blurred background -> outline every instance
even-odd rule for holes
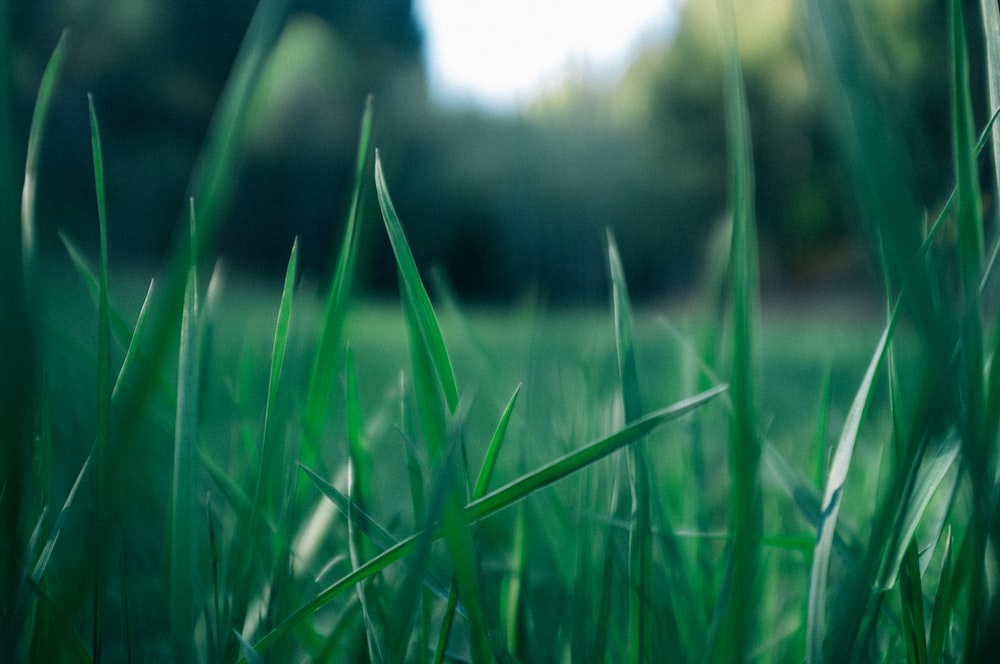
[[[346,211],[364,98],[375,95],[375,136],[393,198],[422,269],[438,269],[463,301],[504,304],[533,294],[552,304],[604,303],[608,293],[604,227],[614,228],[634,299],[647,302],[684,295],[699,286],[725,232],[727,172],[716,0],[664,0],[659,7],[627,1],[604,19],[597,37],[585,30],[572,2],[448,2],[444,0],[294,0],[262,80],[250,120],[249,138],[220,249],[231,269],[270,278],[282,274],[294,236],[299,236],[306,277],[320,281],[332,267]],[[41,240],[51,252],[62,252],[59,230],[96,255],[97,221],[86,95],[92,91],[100,118],[106,171],[112,263],[150,270],[163,258],[182,210],[188,181],[224,84],[256,5],[251,0],[51,0],[6,2],[1,43],[12,52],[12,71],[3,72],[6,111],[11,114],[10,163],[22,164],[31,112],[42,71],[64,28],[73,33],[47,132],[38,188]],[[763,289],[771,293],[806,297],[822,289],[860,295],[877,283],[854,223],[856,213],[840,151],[822,106],[823,80],[811,71],[811,46],[803,28],[807,3],[794,0],[735,0],[754,142]],[[931,215],[941,207],[950,185],[947,3],[942,0],[849,1],[866,52],[858,59],[896,125],[907,158],[899,165],[900,185],[914,188]],[[397,279],[369,177],[361,288],[371,296],[394,295]],[[979,127],[983,126],[982,71],[973,71]],[[978,2],[968,2],[967,20],[979,20]],[[517,65],[529,72],[516,81],[504,79]],[[981,30],[969,28],[972,49],[980,48]]]

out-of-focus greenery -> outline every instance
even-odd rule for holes
[[[378,112],[375,140],[387,158],[399,205],[408,219],[415,254],[421,265],[439,264],[461,297],[503,301],[537,291],[553,302],[591,301],[606,294],[606,275],[593,269],[604,257],[603,227],[613,227],[638,300],[679,292],[697,281],[707,242],[724,228],[725,161],[717,3],[713,0],[688,0],[672,40],[642,48],[620,82],[594,81],[583,72],[535,100],[523,113],[503,114],[470,107],[441,106],[428,98],[421,30],[411,0],[290,1],[287,22],[260,89],[248,150],[224,236],[224,255],[238,264],[280,275],[293,237],[301,236],[305,272],[323,271],[344,213],[358,118],[366,94],[375,93]],[[51,243],[60,229],[93,247],[93,192],[85,176],[90,157],[84,99],[92,90],[104,129],[113,254],[138,260],[159,258],[183,206],[186,180],[255,3],[245,0],[213,3],[132,1],[10,3],[12,45],[15,52],[15,126],[25,126],[41,69],[62,29],[73,30],[68,70],[60,89],[41,179],[41,222]],[[817,100],[823,80],[808,74],[813,64],[802,28],[805,6],[790,0],[735,2],[753,135],[764,286],[857,285],[867,262],[855,235],[855,210],[846,193],[843,162]],[[931,214],[944,197],[940,165],[948,161],[948,143],[940,119],[948,114],[946,3],[936,0],[900,0],[890,3],[848,3],[864,36],[865,54],[857,59],[901,130],[907,158],[902,177],[911,178]],[[368,238],[361,272],[365,288],[381,294],[396,288],[391,253],[382,239]],[[371,191],[363,214],[378,215]],[[972,29],[973,49],[982,38]],[[974,89],[982,74],[973,70]]]

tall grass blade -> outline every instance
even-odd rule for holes
[[[703,392],[647,415],[621,430],[551,462],[489,493],[465,507],[467,522],[471,524],[481,521],[517,503],[535,492],[648,435],[664,424],[690,413],[726,390],[726,386],[722,385]],[[398,543],[323,590],[315,597],[301,606],[256,643],[258,652],[265,652],[292,629],[343,592],[415,552],[426,533],[416,533]],[[434,531],[434,538],[444,537],[440,531]]]
[[[427,346],[429,355],[447,405],[451,413],[456,410],[458,403],[458,389],[451,363],[429,298],[422,284],[416,264],[405,237],[401,223],[390,198],[381,164],[379,153],[376,150],[375,165],[376,188],[381,209],[392,247],[395,254],[403,291],[403,299],[410,302],[423,342]]]
[[[711,662],[731,661],[752,650],[758,603],[755,599],[759,562],[762,519],[759,472],[762,445],[758,434],[754,400],[757,361],[755,347],[758,276],[752,147],[745,89],[740,65],[736,22],[731,0],[720,0],[723,52],[724,95],[729,167],[729,192],[732,221],[732,236],[730,254],[730,275],[732,291],[733,339],[732,371],[730,395],[732,406],[729,457],[731,485],[730,494],[729,527],[732,539],[728,587],[721,601],[722,616],[712,644]]]
[[[827,582],[830,559],[844,487],[852,459],[861,423],[871,397],[876,375],[884,357],[887,345],[895,326],[894,316],[885,329],[873,355],[849,411],[833,456],[824,491],[810,577],[808,615],[806,638],[806,661],[817,664],[823,661],[823,639],[826,632]]]
[[[120,500],[116,487],[117,481],[114,472],[116,454],[111,428],[112,404],[111,353],[111,320],[108,286],[109,281],[107,227],[103,156],[101,147],[99,126],[92,95],[88,95],[88,104],[99,227],[100,254],[98,288],[98,328],[97,379],[98,408],[96,506],[94,618],[94,659],[101,659],[104,605],[108,570],[107,561],[113,558],[110,543],[117,537],[113,526],[117,521],[115,516]]]
[[[651,586],[652,544],[650,509],[650,484],[648,462],[644,441],[639,441],[627,449],[632,507],[629,535],[629,660],[635,664],[653,660],[652,639],[653,617],[649,607]],[[632,312],[622,264],[613,235],[609,228],[607,236],[612,292],[615,336],[621,393],[626,423],[641,417],[642,409],[634,346]]]
[[[989,534],[993,528],[995,484],[995,440],[986,438],[984,427],[985,408],[983,326],[979,295],[984,250],[983,223],[978,172],[974,151],[974,133],[965,24],[961,3],[953,0],[951,4],[953,149],[959,193],[956,214],[959,275],[961,287],[961,327],[960,362],[961,371],[959,427],[963,437],[963,451],[972,482],[973,504],[971,528],[972,544],[965,654],[970,662],[985,654],[984,618],[989,601],[985,572]]]
[[[284,364],[292,312],[294,286],[297,275],[298,253],[298,238],[293,243],[288,262],[275,326],[270,363],[267,394],[265,402],[256,481],[253,497],[253,508],[247,528],[247,537],[250,542],[254,542],[259,520],[266,500],[265,494],[268,487],[280,487],[280,482],[276,474],[279,464],[272,450],[273,445],[269,431],[278,396],[278,392]]]
[[[339,255],[328,294],[317,347],[312,367],[307,394],[304,421],[306,439],[304,443],[306,456],[301,460],[309,466],[315,457],[314,449],[324,428],[335,379],[343,331],[361,238],[359,222],[362,196],[370,151],[370,142],[374,115],[372,97],[366,100],[365,110],[361,122],[360,133],[351,198]]]
[[[200,372],[199,362],[200,352],[199,313],[197,267],[191,251],[180,336],[171,513],[169,599],[170,633],[175,658],[190,661],[194,656],[192,645],[197,613],[194,601],[199,588],[196,560],[197,469],[197,445]],[[197,233],[193,200],[190,204],[191,241],[196,243]]]
[[[459,405],[458,390],[451,362],[438,322],[387,189],[379,155],[376,150],[375,164],[377,196],[396,261],[411,358],[415,394],[422,432],[432,467],[443,472],[441,479],[448,487],[443,509],[443,523],[446,543],[453,563],[453,581],[449,595],[449,606],[454,607],[457,601],[457,590],[463,594],[469,615],[470,641],[474,662],[489,660],[488,632],[480,601],[478,585],[478,564],[461,501],[459,476],[452,455],[446,455],[450,436],[450,416],[455,416]],[[451,625],[453,608],[445,614],[437,649],[436,659],[443,657]]]

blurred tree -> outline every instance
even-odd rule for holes
[[[59,228],[86,245],[95,242],[96,220],[85,94],[93,91],[103,133],[113,259],[155,260],[163,253],[183,203],[184,191],[213,112],[257,2],[250,0],[211,2],[151,0],[81,1],[60,0],[46,3],[16,2],[12,14],[16,71],[18,135],[24,136],[40,73],[62,29],[71,28],[73,38],[48,133],[39,192],[42,219],[50,246]],[[224,241],[226,252],[239,262],[282,270],[293,236],[303,234],[306,264],[328,263],[332,242],[343,216],[364,96],[371,92],[378,94],[383,131],[402,113],[390,110],[390,105],[412,103],[404,97],[424,94],[420,32],[409,0],[292,0],[287,26],[270,64],[254,122],[255,131]]]
[[[613,226],[636,299],[657,297],[689,287],[697,276],[704,246],[725,215],[727,175],[716,0],[688,0],[672,42],[652,45],[639,55],[620,84],[596,81],[580,70],[518,115],[434,106],[428,99],[420,30],[410,0],[296,0],[265,74],[251,121],[249,151],[225,236],[225,251],[236,263],[280,273],[294,235],[303,237],[300,257],[306,270],[328,269],[345,208],[363,99],[370,91],[376,94],[376,144],[382,150],[390,187],[421,266],[439,265],[463,298],[509,299],[535,287],[554,301],[594,302],[607,296],[604,226]],[[23,136],[40,72],[63,26],[74,26],[75,38],[50,128],[40,190],[43,223],[66,230],[77,239],[96,237],[85,92],[94,91],[103,129],[114,261],[126,253],[156,259],[167,244],[195,157],[255,3],[249,0],[208,3],[155,0],[61,0],[45,3],[14,2],[11,13],[16,91],[13,122]],[[803,27],[805,4],[789,0],[737,1],[740,44],[751,116],[757,172],[758,215],[767,283],[810,283],[853,278],[863,255],[852,240],[854,211],[835,138],[819,102],[827,82],[817,78]],[[930,209],[939,205],[947,184],[941,175],[948,156],[948,44],[944,0],[903,0],[887,3],[847,0],[866,47],[858,56],[908,149],[907,177]],[[368,283],[379,293],[396,289],[391,254],[379,234],[369,234]],[[368,228],[381,223],[369,191]],[[978,16],[977,2],[967,0],[970,16]]]
[[[791,284],[852,277],[862,252],[853,241],[852,202],[847,196],[843,163],[820,104],[825,83],[811,68],[812,44],[805,42],[803,28],[805,5],[787,0],[736,3],[740,47],[752,127],[757,185],[757,206],[765,273]],[[619,111],[649,127],[650,136],[661,155],[659,172],[664,183],[702,225],[713,225],[724,211],[726,182],[724,121],[722,111],[717,2],[710,0],[690,0],[684,8],[676,38],[670,44],[651,48],[637,58],[616,93]],[[940,165],[948,156],[948,47],[944,3],[925,0],[904,0],[892,3],[851,2],[857,24],[864,33],[868,48],[857,57],[884,97],[874,101],[888,108],[907,147],[915,181],[925,205],[936,206],[947,183],[942,181]]]

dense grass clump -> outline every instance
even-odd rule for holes
[[[952,4],[954,194],[938,218],[929,224],[895,168],[891,126],[871,101],[850,20],[825,2],[808,4],[816,61],[855,181],[863,225],[885,278],[885,316],[870,326],[820,317],[818,324],[788,323],[761,313],[758,301],[753,159],[734,20],[723,11],[732,230],[728,256],[699,306],[676,325],[633,312],[613,234],[608,243],[610,311],[542,316],[531,304],[509,313],[463,312],[443,286],[437,305],[428,294],[372,140],[372,104],[362,119],[353,192],[331,279],[318,296],[301,285],[295,242],[280,291],[233,285],[214,261],[219,226],[240,157],[247,106],[278,29],[282,3],[264,2],[248,34],[191,185],[171,254],[143,297],[112,278],[99,116],[91,99],[90,116],[100,248],[96,263],[65,236],[66,259],[42,255],[36,243],[35,185],[48,108],[67,54],[66,38],[57,46],[42,80],[28,144],[20,220],[20,272],[1,285],[10,318],[3,330],[5,441],[0,478],[1,531],[0,658],[4,661],[635,661],[980,661],[991,651],[1000,621],[996,576],[1000,376],[993,272],[998,245],[982,207],[979,159],[993,126],[974,128],[963,18],[957,1]],[[363,226],[362,193],[372,184],[396,262],[401,311],[351,300]],[[995,4],[984,3],[991,108],[1000,106],[1000,21]]]

